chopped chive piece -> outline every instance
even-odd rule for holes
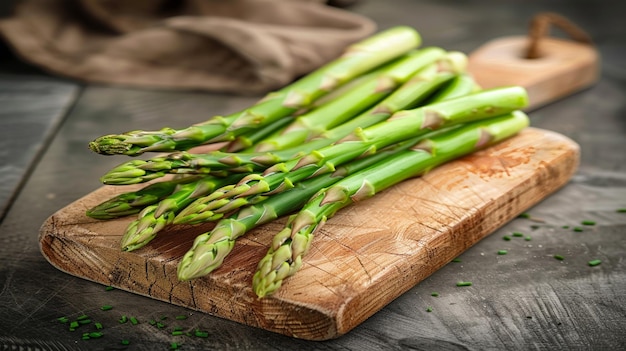
[[[459,262],[462,262],[460,258],[455,258],[451,261],[457,263]]]
[[[175,336],[183,335],[183,332],[181,331],[174,331],[173,330],[172,335]]]
[[[94,325],[96,329],[100,330],[104,328],[103,327],[101,323],[97,322]]]
[[[138,320],[134,317],[130,317],[130,319],[129,319],[131,323],[131,324],[135,325],[139,324]]]
[[[564,260],[565,257],[561,255],[556,254],[557,255],[552,256],[556,259],[559,260]]]
[[[591,266],[596,266],[600,264],[601,264],[601,260],[597,259],[596,260],[592,260],[588,262],[588,265]]]
[[[157,322],[156,325],[158,328],[164,328],[166,325],[165,324],[161,322]]]
[[[207,338],[209,336],[208,332],[204,331],[196,330],[195,332],[195,336],[198,337]]]
[[[173,342],[170,345],[170,349],[175,350],[179,348],[179,345],[177,343]]]
[[[562,226],[563,229],[569,229],[569,226],[567,225]]]
[[[67,317],[61,317],[57,318],[58,321],[62,323],[66,323],[69,322],[69,318]]]
[[[183,328],[179,326],[175,326],[173,330],[175,331],[179,331],[183,330]]]
[[[515,237],[523,237],[524,234],[519,232],[514,232],[511,234]]]
[[[121,344],[124,345],[129,345],[130,343],[130,341],[125,339],[123,339],[122,341],[121,339]]]
[[[80,319],[82,320],[78,320],[78,323],[82,325],[91,323],[91,320],[89,319]]]
[[[90,334],[89,332],[89,337],[92,338],[99,338],[103,336],[103,334],[99,332],[91,332]]]
[[[584,230],[583,228],[579,227],[574,227],[573,230],[575,232],[583,232]]]
[[[468,286],[472,286],[472,282],[460,281],[461,282],[457,282],[456,286],[461,287]]]
[[[162,316],[161,315],[160,320],[165,320],[169,317],[165,316]]]
[[[432,308],[431,307],[427,307],[429,308],[426,308],[426,312],[432,312]]]
[[[592,226],[596,224],[596,222],[594,221],[588,220],[584,220],[580,223],[583,225]]]
[[[106,286],[105,289],[105,291],[111,291],[115,289],[113,286]]]
[[[506,250],[500,250],[496,253],[499,255],[505,255],[509,252]]]
[[[82,340],[89,340],[90,339],[89,335],[83,335],[82,338]]]
[[[112,309],[113,307],[110,305],[103,305],[102,307],[101,305],[101,310],[103,311],[107,311]]]
[[[526,241],[530,241],[533,239],[529,236],[527,236],[523,239]]]
[[[87,319],[90,317],[87,315],[82,315],[76,318],[77,321],[78,319],[78,321]]]
[[[128,320],[127,316],[123,315],[122,315],[119,320],[119,323],[123,324],[127,322]]]
[[[152,318],[149,322],[149,324],[154,326],[155,324],[156,326],[156,321],[153,319]]]
[[[620,208],[616,210],[616,212],[621,213],[626,213],[626,208]]]
[[[531,217],[529,213],[523,213],[518,216],[520,218],[529,218]]]
[[[72,321],[69,326],[71,328],[69,329],[74,329],[79,327],[80,324],[76,321]]]
[[[186,320],[188,317],[185,315],[179,315],[175,317],[177,321],[178,320]]]
[[[506,241],[510,241],[511,239],[509,236],[505,235],[504,235],[502,239]]]
[[[529,227],[533,230],[539,229],[541,227],[538,225],[532,225]]]
[[[440,296],[439,295],[439,293],[437,292],[433,292],[432,291],[431,296],[436,297]]]

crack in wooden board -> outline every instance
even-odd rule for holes
[[[284,218],[262,226],[240,238],[222,266],[206,277],[189,282],[179,282],[176,277],[176,264],[198,235],[210,229],[212,225],[171,227],[143,249],[131,252],[121,252],[119,242],[125,228],[132,218],[98,221],[85,216],[86,209],[130,187],[102,187],[53,214],[42,226],[40,236],[41,251],[48,261],[60,270],[82,278],[271,331],[309,340],[326,340],[343,335],[483,238],[567,183],[577,169],[580,150],[575,142],[559,134],[535,128],[527,128],[518,135],[495,146],[442,166],[421,177],[403,182],[369,199],[342,210],[324,226],[314,240],[300,272],[287,280],[275,296],[258,300],[251,289],[251,278],[261,257],[265,254],[269,240],[284,224]]]

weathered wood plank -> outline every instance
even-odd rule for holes
[[[26,178],[30,167],[43,150],[57,128],[79,92],[79,85],[46,77],[28,76],[16,76],[8,74],[0,74],[0,219],[3,218],[16,192]]]

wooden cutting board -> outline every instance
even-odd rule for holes
[[[275,332],[309,340],[323,340],[337,337],[347,332],[483,238],[565,184],[575,172],[579,158],[579,149],[576,143],[561,135],[540,129],[528,128],[515,137],[488,149],[439,167],[422,177],[406,181],[379,194],[373,198],[344,209],[331,219],[316,237],[300,271],[288,280],[275,296],[258,300],[251,289],[251,279],[258,261],[266,253],[268,240],[285,224],[283,219],[260,227],[239,240],[224,265],[206,277],[189,282],[179,282],[176,277],[176,264],[190,247],[195,236],[212,227],[173,227],[161,233],[151,244],[136,252],[121,252],[119,242],[125,228],[132,218],[104,221],[87,218],[84,213],[90,207],[129,188],[106,186],[80,199],[57,212],[43,224],[40,235],[41,252],[55,267],[72,275]]]

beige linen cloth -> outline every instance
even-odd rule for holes
[[[50,72],[82,81],[154,88],[181,89],[196,89],[243,94],[255,94],[274,90],[311,71],[338,56],[347,45],[374,33],[375,25],[371,20],[344,10],[326,5],[323,1],[307,0],[91,0],[26,0],[19,3],[13,16],[0,21],[0,34],[17,55],[23,59]]]

